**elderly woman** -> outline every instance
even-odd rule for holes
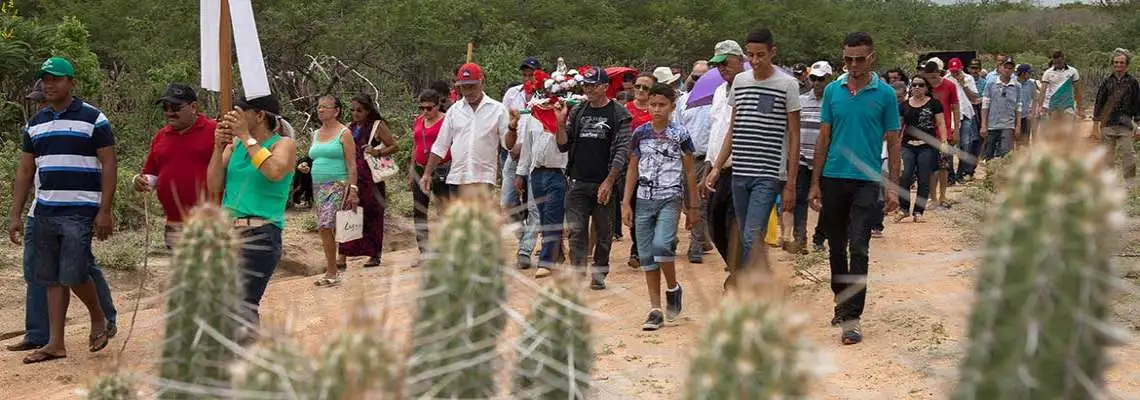
[[[318,113],[322,126],[312,134],[313,139],[308,156],[312,158],[311,171],[312,182],[316,195],[314,207],[326,262],[326,274],[314,283],[318,286],[332,286],[339,285],[343,279],[337,267],[337,244],[335,240],[336,216],[338,211],[346,209],[354,210],[358,202],[358,194],[356,159],[357,147],[347,127],[339,121],[341,108],[339,100],[333,96],[325,96],[319,99]]]

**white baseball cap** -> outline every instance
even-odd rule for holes
[[[659,83],[668,84],[672,84],[680,78],[680,74],[673,74],[671,67],[658,67],[654,70],[653,74]]]
[[[811,65],[810,70],[810,75],[820,77],[828,76],[833,73],[833,69],[830,64],[826,61],[817,61]]]
[[[931,62],[932,62],[936,63],[940,71],[941,70],[945,70],[945,65],[943,61],[940,58],[936,57],[932,57],[931,59],[927,60],[925,64]]]

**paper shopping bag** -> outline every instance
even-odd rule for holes
[[[363,237],[363,210],[360,206],[353,210],[341,210],[336,213],[336,225],[335,238],[338,243],[343,243],[352,241]]]

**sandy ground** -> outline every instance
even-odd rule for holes
[[[841,346],[836,329],[829,326],[833,303],[829,286],[799,278],[791,281],[793,304],[810,318],[809,337],[830,357],[830,371],[815,385],[815,396],[830,399],[947,399],[957,373],[956,366],[965,346],[966,319],[972,299],[971,284],[978,246],[963,238],[965,229],[977,229],[952,212],[929,212],[927,223],[887,223],[886,238],[872,240],[869,295],[864,321],[865,342],[854,346]],[[614,245],[608,289],[600,292],[582,291],[595,312],[595,344],[594,399],[679,399],[687,378],[687,363],[702,324],[716,308],[724,277],[723,262],[715,252],[706,255],[705,264],[680,264],[679,277],[686,290],[685,309],[677,323],[656,332],[642,332],[640,326],[648,309],[643,274],[625,266],[629,240]],[[161,299],[157,296],[144,296],[127,351],[118,353],[131,324],[135,279],[118,273],[112,279],[120,312],[120,334],[103,353],[86,353],[87,318],[78,301],[73,301],[68,336],[71,352],[68,359],[24,367],[19,360],[27,353],[0,352],[0,399],[60,399],[76,397],[75,391],[118,365],[144,376],[152,375],[162,332]],[[347,308],[357,296],[364,295],[367,303],[385,307],[390,343],[401,349],[407,342],[408,321],[413,313],[412,295],[418,286],[418,272],[410,266],[416,258],[415,248],[385,253],[383,267],[364,270],[357,259],[350,266],[347,285],[337,288],[314,288],[311,277],[279,276],[272,283],[262,305],[267,326],[279,325],[289,317],[295,334],[311,352],[343,323]],[[1140,348],[1134,340],[1111,352],[1118,364],[1109,372],[1109,387],[1115,399],[1140,398]],[[2,269],[0,333],[22,329],[22,285],[17,264]],[[509,306],[525,314],[537,287],[545,283],[527,272],[509,274]],[[1135,296],[1122,299],[1124,310],[1120,322],[1133,331],[1138,330]],[[777,249],[771,253],[778,266],[790,269],[793,257]],[[291,230],[286,239],[293,242],[315,241],[315,236]],[[807,269],[820,276],[827,278],[826,260]],[[501,347],[505,359],[513,358],[507,342]],[[958,186],[953,188],[950,196],[965,201]],[[506,337],[514,337],[518,327],[512,324]],[[155,270],[162,272],[164,260],[157,260]],[[678,247],[688,248],[687,233]],[[1126,282],[1135,289],[1136,280]]]

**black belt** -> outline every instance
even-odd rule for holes
[[[540,167],[535,167],[532,171],[532,172],[545,171],[563,173],[563,169],[562,168]]]
[[[698,162],[704,162],[706,159],[706,155],[697,155],[693,158]]]

